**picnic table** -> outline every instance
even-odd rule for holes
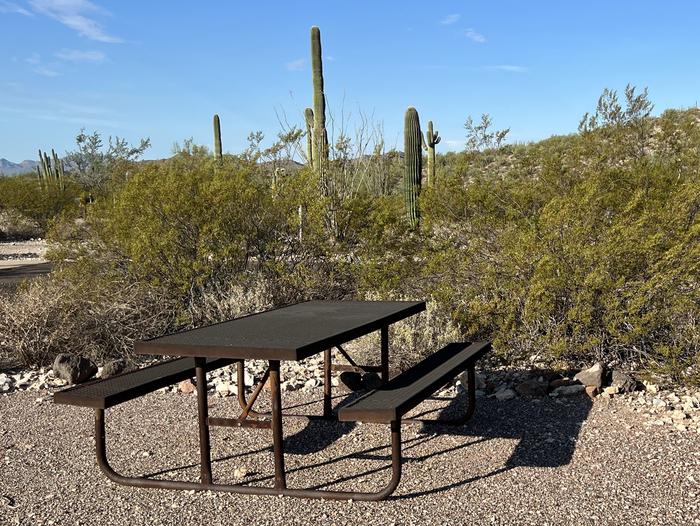
[[[410,421],[404,415],[465,369],[468,373],[468,407],[464,417],[451,421],[437,420],[441,423],[460,425],[473,415],[475,402],[474,369],[476,361],[490,349],[490,342],[456,342],[446,346],[392,380],[389,376],[389,325],[425,310],[425,302],[379,301],[310,301],[135,343],[135,351],[140,354],[174,356],[178,358],[113,377],[66,389],[54,395],[54,402],[95,408],[97,463],[109,478],[118,483],[137,487],[224,491],[248,494],[286,495],[299,497],[368,500],[380,500],[391,494],[398,485],[401,474],[401,423]],[[386,487],[376,492],[358,492],[287,488],[284,458],[283,421],[288,415],[282,413],[280,362],[286,360],[298,361],[324,352],[324,377],[323,414],[320,418],[390,424],[391,429],[392,477]],[[124,476],[115,472],[107,461],[105,438],[105,409],[195,375],[196,379],[200,458],[200,482],[188,482]],[[247,427],[271,430],[274,456],[274,485],[272,488],[212,482],[210,426]],[[238,399],[242,411],[236,418],[208,417],[207,371],[236,363],[238,376]],[[382,386],[333,411],[331,377],[332,370],[374,371],[380,374]],[[376,331],[380,331],[379,366],[358,365],[343,347],[345,343]],[[268,368],[247,400],[245,391],[244,362],[251,359],[267,361]],[[270,413],[257,413],[253,407],[265,383],[269,384],[271,407]],[[333,364],[332,348],[337,349],[349,364]]]

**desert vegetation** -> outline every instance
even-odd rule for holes
[[[138,162],[149,141],[132,146],[118,139],[104,150],[99,134],[78,136],[78,150],[65,157],[61,186],[38,176],[0,179],[0,213],[26,218],[51,239],[55,271],[0,302],[0,352],[29,364],[48,363],[57,352],[79,351],[96,357],[129,356],[133,340],[310,298],[429,299],[429,310],[413,327],[398,328],[394,334],[397,362],[406,365],[450,337],[493,339],[498,361],[564,368],[596,360],[685,382],[700,382],[700,175],[700,110],[667,110],[655,118],[648,94],[628,86],[622,94],[606,89],[590,114],[583,116],[577,133],[528,144],[505,144],[508,130],[494,130],[489,117],[466,118],[464,151],[442,153],[431,121],[423,131],[419,111],[410,107],[405,116],[405,151],[386,150],[379,128],[366,122],[354,138],[344,130],[328,137],[319,31],[312,30],[313,108],[306,109],[300,125],[285,126],[271,147],[261,149],[262,134],[252,132],[248,149],[238,154],[224,153],[220,132],[239,133],[233,126],[214,118],[214,151],[186,140],[167,160]]]

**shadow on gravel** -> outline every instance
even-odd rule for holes
[[[315,453],[323,450],[354,429],[357,423],[352,422],[344,422],[321,420],[313,420],[308,421],[302,430],[284,439],[284,445],[285,453],[301,455]],[[332,397],[335,403],[339,398],[341,401],[340,406],[344,405],[360,396],[360,393],[353,393],[349,396],[343,395],[337,395]],[[293,409],[305,405],[316,404],[323,399],[310,401],[308,404],[300,404],[296,406],[292,406],[288,409]]]
[[[464,425],[458,427],[436,424],[422,425],[417,436],[402,440],[402,450],[405,464],[419,463],[431,458],[444,456],[448,460],[451,454],[477,444],[496,439],[514,439],[518,441],[510,456],[497,469],[475,476],[471,476],[454,482],[412,493],[393,496],[389,499],[405,499],[439,493],[509,471],[518,467],[536,467],[549,468],[563,466],[571,462],[581,427],[592,407],[592,401],[584,395],[556,400],[547,397],[537,400],[516,399],[504,402],[489,398],[478,398],[476,411],[471,420]],[[352,429],[352,424],[346,428],[344,423],[311,420],[303,430],[285,440],[285,453],[296,454],[306,454],[318,452]],[[318,489],[358,479],[387,470],[390,461],[388,436],[387,432],[387,444],[358,451],[332,459],[309,463],[287,471],[291,472],[311,470],[348,459],[358,459],[378,461],[378,466],[309,488]],[[442,409],[426,412],[415,417],[439,414],[439,418],[453,418],[462,415],[467,402],[465,393],[449,398],[432,398],[432,400],[451,401]],[[466,439],[457,445],[425,454],[417,453],[420,447],[438,440],[443,435],[462,436]],[[257,482],[268,480],[272,476],[261,476],[252,481]],[[408,430],[412,424],[406,423],[403,427]]]
[[[462,444],[424,456],[412,456],[406,451],[406,462],[420,461],[430,457],[441,456],[477,443],[493,439],[514,439],[519,440],[512,453],[502,466],[490,472],[456,482],[409,494],[393,497],[398,499],[409,498],[442,492],[519,467],[540,467],[547,468],[564,466],[571,461],[582,424],[587,418],[593,403],[585,394],[574,397],[554,400],[550,398],[531,400],[516,399],[504,402],[486,398],[478,399],[476,411],[472,419],[463,426],[458,428],[436,425],[424,426],[421,432],[432,433],[431,439],[440,434],[445,434],[477,438]],[[466,395],[460,394],[439,414],[443,418],[457,416],[466,403]]]
[[[431,458],[444,457],[449,465],[449,456],[460,450],[495,439],[516,439],[517,443],[510,455],[500,466],[488,472],[446,484],[407,494],[393,496],[389,499],[404,499],[436,494],[521,467],[536,467],[549,468],[563,466],[571,461],[582,424],[587,418],[593,402],[584,395],[574,397],[554,400],[548,397],[532,400],[517,399],[501,402],[491,398],[481,398],[477,400],[476,412],[470,421],[460,427],[435,424],[421,425],[417,435],[410,438],[405,431],[402,449],[405,464],[419,463]],[[309,420],[301,431],[285,438],[285,454],[307,455],[320,452],[352,430],[356,424],[321,420]],[[389,434],[387,428],[387,443],[330,459],[306,463],[302,466],[286,470],[289,473],[311,470],[349,459],[373,460],[377,462],[377,467],[344,476],[339,479],[312,486],[308,489],[319,489],[366,477],[372,474],[386,471],[391,458],[389,454]],[[437,412],[440,418],[453,418],[463,414],[467,401],[464,392],[452,398],[435,397],[431,400],[450,401],[445,408],[425,412],[414,416],[434,418]],[[426,445],[437,441],[444,435],[465,437],[456,445],[425,454],[418,452]],[[271,445],[256,450],[242,452],[214,459],[213,463],[269,451]],[[254,473],[245,483],[257,483],[273,479],[271,475]],[[162,470],[148,476],[156,476],[198,466],[194,464]],[[320,401],[312,400],[307,403],[285,408],[297,410]],[[340,405],[347,403],[359,395],[353,394],[343,400]],[[407,432],[413,424],[406,423],[404,427]]]

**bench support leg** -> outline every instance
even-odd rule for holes
[[[197,388],[198,423],[199,431],[201,474],[201,482],[204,484],[211,484],[212,478],[210,440],[208,417],[208,397],[206,377],[206,359],[197,357],[195,361]]]
[[[323,398],[323,416],[328,419],[332,418],[332,390],[331,379],[332,357],[331,349],[324,350],[324,382],[323,391],[324,389]]]

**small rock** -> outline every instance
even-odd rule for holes
[[[249,473],[246,467],[242,466],[241,466],[234,468],[234,472],[233,475],[235,479],[240,480],[241,480],[248,476]]]
[[[591,367],[578,373],[573,377],[585,386],[593,386],[599,389],[602,387],[604,371],[603,363],[598,362]]]
[[[194,383],[193,383],[191,379],[187,379],[182,381],[178,384],[178,388],[181,393],[186,394],[190,394],[196,391],[196,387]]]
[[[585,389],[587,395],[592,399],[596,397],[600,392],[599,388],[595,386],[586,386]]]
[[[608,386],[603,389],[603,393],[609,396],[611,396],[619,393],[619,388],[616,386]]]
[[[226,397],[230,395],[234,392],[235,388],[231,383],[222,381],[217,383],[215,389],[217,394],[223,397]]]
[[[675,410],[670,413],[670,418],[673,420],[684,420],[689,417],[688,416],[684,411],[680,410]]]
[[[659,390],[658,386],[652,383],[644,382],[643,384],[645,388],[646,391],[651,394],[657,394]]]
[[[127,366],[126,362],[123,360],[113,360],[104,364],[101,371],[100,378],[108,378],[119,374],[125,371]]]
[[[97,371],[97,366],[90,360],[84,357],[63,353],[56,356],[53,366],[54,375],[58,378],[63,379],[72,384],[81,383],[91,378]]]
[[[321,381],[317,378],[311,378],[305,382],[304,387],[305,390],[309,390],[319,386]]]
[[[531,379],[520,383],[515,386],[515,390],[522,396],[532,398],[545,396],[547,393],[547,384],[543,382],[536,379]]]
[[[495,398],[500,401],[505,401],[513,399],[517,396],[515,391],[511,389],[503,389],[495,393]]]
[[[624,393],[631,392],[635,391],[637,387],[637,381],[628,374],[617,370],[613,370],[612,377],[611,386],[617,387],[619,391]]]
[[[553,397],[564,396],[572,396],[577,395],[585,391],[585,386],[581,384],[575,384],[571,385],[565,385],[558,387],[549,394]]]

